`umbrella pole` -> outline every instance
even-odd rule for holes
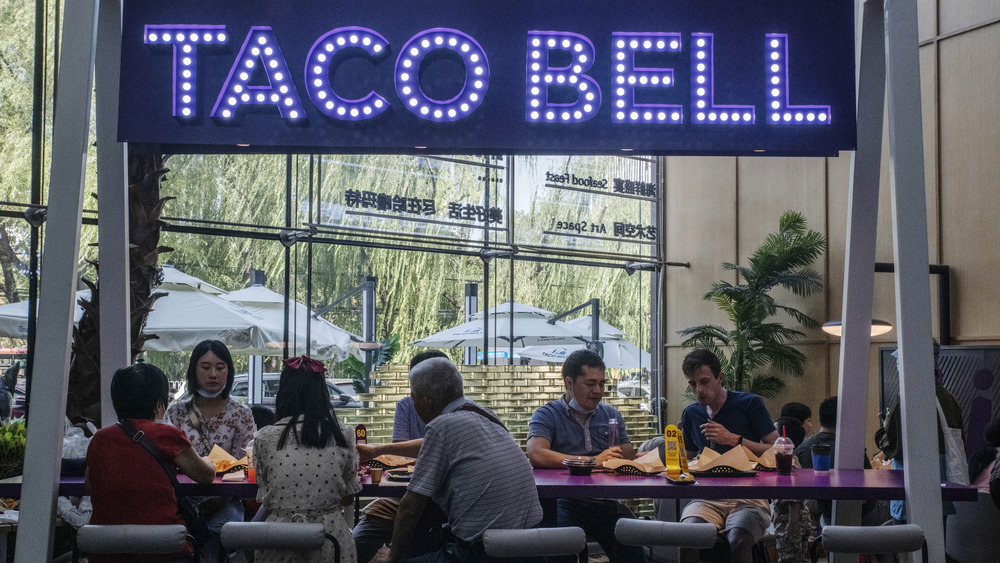
[[[470,322],[473,315],[478,311],[478,285],[474,283],[465,283],[465,322]],[[476,354],[476,346],[465,347],[464,360],[464,365],[477,365]]]

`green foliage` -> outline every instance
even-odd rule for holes
[[[728,389],[751,391],[765,397],[775,397],[784,387],[783,375],[802,376],[806,357],[790,345],[804,334],[772,319],[782,312],[804,327],[814,329],[819,327],[819,323],[797,309],[777,303],[769,292],[777,287],[783,287],[800,296],[807,296],[822,291],[823,277],[809,267],[827,247],[823,234],[808,229],[803,214],[787,210],[780,218],[778,231],[767,236],[763,243],[754,250],[749,259],[749,266],[722,263],[723,270],[737,272],[744,283],[734,284],[724,281],[714,282],[704,299],[715,303],[727,316],[732,325],[730,329],[717,325],[701,325],[677,331],[685,337],[682,346],[708,348],[720,358]]]
[[[0,479],[22,474],[25,454],[26,437],[27,433],[23,419],[15,419],[0,427]]]
[[[394,356],[400,349],[400,340],[398,334],[392,334],[380,341],[380,346],[372,351],[372,370],[376,370],[379,366],[390,363]],[[360,360],[352,355],[347,358],[343,364],[345,374],[353,380],[352,383],[355,392],[362,393],[367,392],[366,382],[367,378],[364,361]]]

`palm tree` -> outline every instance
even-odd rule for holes
[[[718,325],[701,325],[677,331],[685,338],[681,346],[708,348],[721,359],[727,389],[747,390],[766,397],[776,396],[785,386],[782,375],[803,376],[806,356],[789,344],[805,335],[798,330],[787,327],[773,319],[776,314],[785,313],[807,329],[819,328],[819,323],[797,309],[778,304],[769,292],[776,287],[783,287],[800,296],[807,296],[822,291],[823,277],[809,266],[827,247],[823,234],[808,229],[803,214],[787,210],[780,218],[778,232],[770,234],[749,258],[749,267],[728,263],[721,264],[724,270],[737,272],[744,283],[732,284],[725,281],[715,282],[703,299],[714,302],[726,314],[734,327],[727,329]]]
[[[174,197],[160,197],[161,183],[169,171],[165,166],[167,155],[141,153],[129,148],[128,170],[131,319],[131,362],[141,353],[145,341],[156,336],[143,334],[142,330],[154,302],[165,293],[154,293],[162,278],[159,262],[160,254],[170,252],[171,248],[159,244],[162,227],[167,224],[161,219],[163,206]],[[67,415],[74,423],[88,421],[108,424],[100,419],[100,347],[99,330],[100,292],[98,275],[98,281],[82,280],[91,289],[91,300],[81,299],[80,303],[84,311],[78,326],[74,328],[67,405]]]

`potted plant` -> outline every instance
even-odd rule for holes
[[[23,419],[15,419],[0,427],[0,479],[21,475],[23,470],[26,442],[26,427]]]
[[[775,316],[783,312],[804,327],[811,329],[819,328],[819,323],[795,308],[779,304],[769,293],[776,287],[783,287],[800,296],[807,296],[822,291],[823,277],[810,267],[826,248],[826,239],[821,233],[808,229],[803,214],[787,210],[780,218],[778,231],[769,235],[752,253],[747,266],[728,263],[721,264],[724,270],[737,272],[742,283],[715,282],[703,298],[714,303],[727,315],[732,327],[709,324],[691,327],[678,331],[685,339],[681,346],[707,348],[719,356],[726,379],[725,384],[728,389],[749,391],[765,397],[774,397],[785,387],[783,375],[801,376],[804,372],[805,355],[790,345],[805,334],[776,321]]]

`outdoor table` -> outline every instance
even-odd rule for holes
[[[534,476],[540,498],[695,498],[709,499],[730,498],[856,500],[902,500],[905,493],[902,470],[833,469],[820,473],[809,469],[797,469],[788,477],[769,472],[758,472],[754,477],[699,477],[692,485],[675,485],[667,482],[663,475],[642,477],[596,472],[589,476],[571,476],[566,469],[534,469]],[[258,484],[241,481],[223,482],[220,476],[211,484],[198,484],[183,475],[178,475],[179,486],[185,494],[195,496],[228,496],[240,498],[255,498]],[[386,476],[379,485],[372,485],[369,477],[363,477],[361,497],[401,497],[405,492],[407,483],[390,481]],[[961,501],[976,501],[978,489],[947,483],[942,485],[942,500]],[[86,494],[83,477],[61,477],[59,496],[81,496]],[[0,480],[0,497],[20,498],[21,479]]]

